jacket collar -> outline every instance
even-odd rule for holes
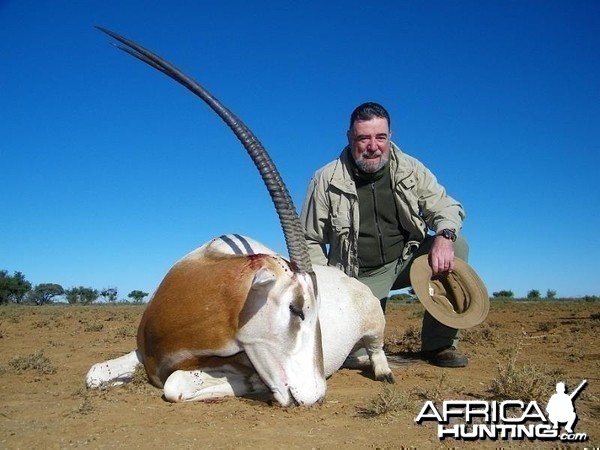
[[[392,142],[391,144],[390,159],[390,170],[392,174],[399,172],[404,172],[405,170],[402,163],[402,159],[404,154],[401,149]]]
[[[350,160],[351,157],[348,145],[342,151],[336,163],[331,179],[330,184],[334,187],[347,194],[357,195],[356,188],[352,173],[352,163]],[[390,172],[393,180],[397,177],[393,176],[398,173],[402,176],[402,173],[406,172],[406,169],[402,163],[403,152],[397,145],[391,142],[390,161]]]
[[[349,158],[351,158],[348,145],[342,151],[337,161],[332,175],[330,185],[336,188],[347,194],[357,195],[357,193],[351,170],[351,162]]]

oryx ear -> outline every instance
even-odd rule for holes
[[[251,285],[252,288],[255,289],[259,287],[266,286],[270,284],[275,282],[276,278],[275,274],[267,268],[263,267],[256,272]]]

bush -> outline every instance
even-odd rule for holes
[[[57,371],[51,363],[49,358],[44,355],[42,351],[38,351],[32,354],[24,356],[14,356],[8,363],[9,367],[18,373],[30,370],[34,370],[41,374],[53,374]]]
[[[416,300],[416,296],[406,293],[401,293],[399,294],[395,294],[390,297],[389,296],[389,301],[392,302],[397,302],[412,303]]]
[[[492,294],[494,298],[513,298],[514,294],[512,291],[508,290],[502,290],[492,293]]]
[[[531,364],[517,364],[517,357],[522,345],[518,345],[517,348],[512,348],[505,352],[507,359],[506,363],[498,362],[498,374],[489,387],[489,391],[494,399],[503,400],[512,400],[516,399],[524,401],[536,401],[541,404],[546,400],[552,392],[552,388],[555,384],[555,378],[561,374],[556,371],[551,371],[543,367]]]
[[[394,385],[384,384],[382,390],[375,398],[371,399],[368,405],[358,409],[359,415],[370,417],[385,415],[392,415],[398,412],[402,412],[413,407],[414,402],[409,394],[403,391],[401,393]]]

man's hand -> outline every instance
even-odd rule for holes
[[[445,274],[454,270],[454,245],[453,241],[438,235],[435,238],[429,253],[429,264],[432,269],[433,275]]]

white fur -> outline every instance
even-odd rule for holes
[[[121,385],[132,380],[135,372],[136,366],[141,363],[136,350],[117,358],[93,365],[88,372],[86,378],[86,383],[89,388],[102,388]]]

